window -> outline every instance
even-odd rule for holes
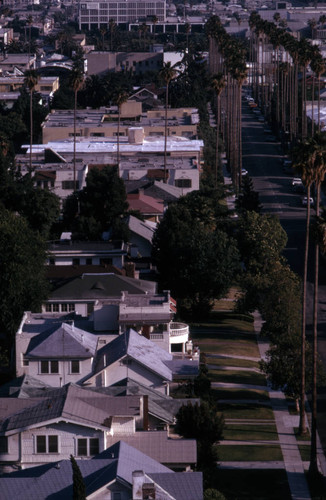
[[[97,438],[79,438],[77,441],[77,455],[80,456],[90,456],[95,455],[99,453],[99,439]]]
[[[52,304],[47,303],[45,307],[46,308],[46,312],[52,312]]]
[[[8,440],[7,436],[0,436],[0,453],[8,453]]]
[[[23,354],[22,357],[22,366],[29,366],[29,361]]]
[[[62,305],[61,303],[61,311],[64,312],[68,312],[68,304],[63,303]]]
[[[53,313],[54,312],[59,312],[59,305],[58,303],[54,303],[52,306]]]
[[[101,258],[100,260],[100,264],[101,266],[112,265],[112,259],[110,258]]]
[[[55,265],[55,259],[52,257],[50,257],[49,260],[49,265]]]
[[[73,258],[72,260],[72,264],[75,265],[79,265],[80,263],[80,259],[78,258]]]
[[[46,360],[42,360],[40,363],[40,366],[41,374],[55,374],[59,373],[59,362],[56,360],[50,361]]]
[[[56,435],[52,435],[46,436],[42,435],[40,436],[36,436],[36,452],[39,453],[58,453],[58,436]]]
[[[71,373],[74,374],[79,374],[80,372],[80,361],[78,360],[72,360],[71,363]]]
[[[92,265],[92,258],[86,258],[86,265]]]
[[[192,184],[192,183],[191,179],[178,179],[176,180],[175,181],[175,185],[176,187],[185,188],[191,188]]]
[[[70,312],[76,311],[75,310],[75,304],[72,303],[68,304],[69,313]]]
[[[74,181],[72,180],[65,180],[67,181],[62,181],[62,189],[65,190],[73,190],[74,188]],[[76,189],[79,189],[79,181],[76,181]]]

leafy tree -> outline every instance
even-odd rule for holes
[[[245,211],[254,211],[260,214],[261,210],[261,206],[258,192],[254,191],[253,180],[247,175],[242,177],[242,183],[241,190],[238,197],[236,201],[236,207],[239,213],[243,213]]]
[[[72,231],[74,239],[85,239],[89,240],[100,239],[103,231],[108,231],[111,227],[112,233],[112,237],[121,238],[126,237],[125,224],[122,219],[128,208],[124,183],[122,179],[118,177],[117,168],[112,166],[107,166],[100,170],[97,168],[91,169],[86,179],[86,185],[83,190],[69,197],[64,208],[64,219],[66,228]]]
[[[174,204],[168,208],[153,238],[153,256],[156,262],[159,273],[159,282],[162,289],[170,289],[172,294],[180,301],[182,306],[194,316],[202,316],[210,310],[213,299],[223,296],[228,289],[238,269],[239,258],[235,241],[226,234],[223,230],[216,228],[216,221],[213,216],[205,218],[194,217],[193,210],[186,206],[183,199],[180,203]]]
[[[188,401],[187,405],[182,405],[176,416],[176,424],[175,428],[176,432],[185,438],[191,438],[213,444],[218,442],[223,436],[224,420],[222,415],[218,414],[215,407],[211,407],[205,402],[192,404]]]
[[[247,270],[252,273],[266,273],[274,262],[281,259],[281,254],[287,242],[287,236],[280,223],[276,217],[269,215],[260,215],[255,212],[246,212],[240,221],[238,237],[239,247],[241,254]]]
[[[30,228],[26,220],[22,217],[6,210],[0,206],[0,274],[1,278],[0,285],[0,300],[1,304],[0,319],[0,330],[8,335],[8,340],[15,332],[21,319],[24,310],[38,311],[42,301],[46,298],[48,287],[45,278],[44,266],[46,257],[46,246],[44,240]]]
[[[79,467],[73,455],[70,455],[70,459],[72,467],[73,475],[73,500],[86,500],[86,489],[85,485],[84,480]]]
[[[226,500],[225,496],[222,493],[215,489],[209,488],[204,491],[204,500]]]

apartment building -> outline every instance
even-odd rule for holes
[[[165,21],[166,17],[166,4],[165,0],[151,0],[151,2],[144,0],[135,0],[117,1],[108,0],[100,2],[92,0],[80,1],[79,12],[79,29],[90,29],[99,28],[103,25],[107,25],[112,19],[117,24],[123,24],[136,21],[143,22],[147,20],[151,20],[155,15],[160,22]]]

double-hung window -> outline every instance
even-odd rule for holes
[[[99,453],[99,439],[97,438],[79,438],[77,441],[77,456],[91,456],[95,455]]]
[[[40,370],[41,374],[58,374],[59,372],[59,361],[57,360],[42,360],[40,363]]]
[[[58,453],[58,436],[56,435],[40,435],[36,436],[36,452],[41,454],[50,453]]]

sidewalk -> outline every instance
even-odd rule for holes
[[[300,453],[297,440],[294,433],[294,427],[298,427],[298,417],[289,415],[288,410],[288,406],[284,394],[280,391],[269,390],[269,393],[278,434],[284,462],[284,467],[287,473],[288,481],[293,500],[307,500],[311,498],[308,486],[304,472],[304,465]],[[257,340],[260,353],[262,358],[266,358],[266,352],[269,347],[269,343],[259,337],[262,325],[261,315],[256,311],[254,314],[254,328],[257,335]]]

